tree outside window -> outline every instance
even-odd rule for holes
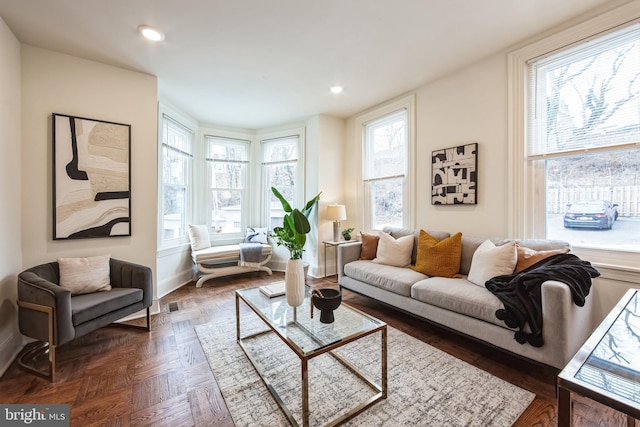
[[[208,195],[208,222],[211,234],[230,233],[241,233],[246,215],[247,174],[249,146],[249,141],[245,141],[212,136],[207,136],[207,154],[206,158],[209,194]]]
[[[371,122],[365,125],[364,157],[365,161],[364,174],[364,185],[369,205],[368,214],[372,229],[381,229],[385,226],[396,226],[400,227],[404,225],[404,198],[407,169],[407,156],[408,144],[406,111],[402,110]]]
[[[543,180],[546,190],[546,237],[566,240],[578,246],[640,250],[640,151],[636,147],[640,140],[640,33],[638,25],[634,25],[531,62],[529,70],[531,103],[528,124],[530,131],[527,147],[527,159],[532,165],[541,163],[544,174],[537,179]],[[593,208],[600,202],[608,203],[600,211]]]
[[[262,187],[263,192],[267,201],[268,212],[266,213],[269,229],[282,226],[284,215],[281,202],[271,193],[271,187],[277,188],[284,198],[293,203],[293,207],[299,206],[301,187],[297,184],[301,182],[299,166],[299,135],[292,135],[279,138],[270,139],[262,141],[263,163],[263,171],[264,181]]]
[[[163,210],[161,239],[165,242],[176,239],[186,238],[186,230],[189,202],[189,190],[191,183],[192,151],[192,143],[193,135],[190,130],[167,116],[163,116],[162,153],[162,204]]]

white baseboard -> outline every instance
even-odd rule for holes
[[[11,333],[0,345],[0,376],[2,376],[11,365],[17,356],[23,348],[23,338],[21,334],[17,333]]]
[[[157,283],[157,298],[159,299],[178,289],[186,284],[190,282],[194,279],[194,269],[189,269],[177,273],[165,279],[161,282]]]

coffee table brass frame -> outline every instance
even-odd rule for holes
[[[249,301],[243,297],[241,291],[236,291],[236,339],[242,349],[269,391],[273,396],[281,409],[292,425],[299,426],[293,415],[257,364],[253,357],[245,346],[243,341],[257,336],[273,332],[297,355],[301,363],[302,397],[302,417],[303,427],[308,427],[310,414],[309,403],[309,388],[308,363],[310,359],[328,353],[341,363],[377,393],[362,403],[336,419],[329,422],[326,426],[336,426],[345,422],[382,399],[386,399],[387,395],[387,324],[343,303],[342,305],[363,316],[379,323],[377,327],[355,333],[329,345],[324,346],[306,353],[295,344],[291,339],[280,334],[277,328]],[[336,349],[349,343],[377,332],[381,332],[381,384],[376,383],[363,374],[352,364],[335,352]],[[241,338],[240,323],[240,299],[270,328]],[[292,323],[299,327],[307,333],[311,339],[314,339],[313,333],[297,322],[298,309],[294,308]],[[305,295],[305,299],[309,299],[309,295]]]

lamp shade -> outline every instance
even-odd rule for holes
[[[346,213],[346,209],[344,205],[327,205],[327,220],[337,221],[346,220],[347,218]]]

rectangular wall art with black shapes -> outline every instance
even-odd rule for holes
[[[474,143],[435,151],[432,152],[432,191],[431,200],[434,205],[467,204],[477,204],[477,154],[478,144]]]
[[[75,239],[131,235],[130,156],[131,126],[129,125],[53,113],[52,118],[53,148],[53,239]]]

